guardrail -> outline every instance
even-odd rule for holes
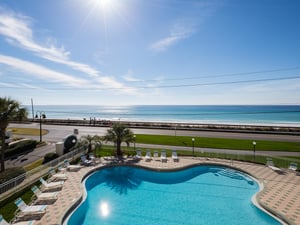
[[[39,178],[48,174],[50,169],[52,168],[56,168],[61,165],[63,164],[64,160],[68,159],[72,159],[76,157],[77,157],[77,155],[82,153],[85,150],[84,147],[80,147],[51,161],[47,163],[33,169],[29,171],[4,183],[0,184],[0,193],[1,195],[9,191],[12,192],[17,188],[20,186],[25,186],[34,182],[39,179]]]

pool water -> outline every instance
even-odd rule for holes
[[[100,224],[111,225],[133,225],[137,224],[166,225],[185,224],[192,225],[196,224],[213,225],[227,224],[248,225],[280,224],[279,222],[253,205],[251,201],[251,197],[260,190],[258,184],[247,175],[237,171],[223,167],[215,166],[199,166],[175,172],[157,172],[139,168],[122,166],[123,167],[116,167],[106,168],[93,173],[85,181],[87,195],[85,200],[74,212],[67,221],[67,225],[96,225]]]

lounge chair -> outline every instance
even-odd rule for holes
[[[267,158],[267,160],[266,165],[271,169],[276,172],[281,172],[283,171],[279,168],[274,166],[274,164],[272,158]]]
[[[145,161],[150,161],[152,159],[150,150],[147,150],[145,157]]]
[[[62,173],[55,173],[55,170],[54,169],[50,169],[49,172],[51,176],[51,180],[57,180],[55,181],[62,180],[67,180],[67,178],[68,178],[66,174]]]
[[[159,156],[159,155],[157,151],[154,151],[153,158],[154,160],[158,160]]]
[[[68,160],[66,160],[64,161],[65,167],[66,167],[68,171],[76,171],[80,170],[83,166],[79,165],[71,165]]]
[[[81,155],[81,164],[86,166],[90,166],[92,163],[92,161],[87,159],[86,156],[87,155]]]
[[[172,158],[174,162],[178,162],[179,160],[178,156],[176,151],[174,151],[176,150],[172,151]]]
[[[17,198],[14,203],[16,204],[18,208],[21,212],[21,215],[19,216],[26,216],[30,215],[35,216],[37,215],[42,216],[46,211],[47,205],[40,205],[28,206],[21,198]]]
[[[164,151],[161,151],[161,156],[160,157],[162,162],[166,162],[167,160],[166,151],[162,150]]]
[[[4,219],[2,215],[0,215],[0,225],[33,225],[35,222],[35,220],[25,221],[23,221],[15,223],[9,223]]]
[[[298,164],[294,162],[291,162],[288,168],[288,169],[296,172],[298,168]]]
[[[136,153],[135,158],[140,159],[142,158],[142,155],[141,150],[137,150]]]
[[[46,182],[43,178],[40,178],[40,183],[41,181],[42,185],[46,191],[56,189],[62,188],[64,183],[64,181],[50,182],[51,183]]]
[[[40,189],[36,186],[33,186],[31,189],[33,193],[34,193],[37,198],[37,201],[52,201],[50,202],[57,200],[57,197],[59,192],[52,192],[42,193]]]

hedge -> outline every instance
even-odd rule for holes
[[[36,148],[37,142],[34,140],[25,140],[18,142],[14,144],[10,145],[9,146],[6,150],[5,153],[5,158],[11,157],[17,155],[25,153],[29,151],[31,151]]]

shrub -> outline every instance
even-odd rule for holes
[[[51,153],[47,153],[44,157],[44,159],[43,164],[44,164],[53,160],[59,157],[57,153],[53,152]]]
[[[23,140],[16,143],[9,145],[5,152],[5,156],[6,158],[25,153],[26,152],[31,151],[36,148],[36,146],[37,142],[34,140]]]

